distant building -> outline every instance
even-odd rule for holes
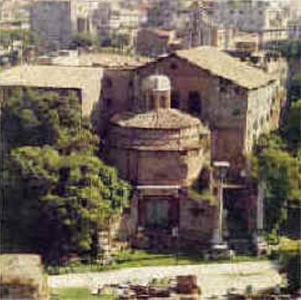
[[[287,24],[289,16],[289,12],[276,2],[267,0],[244,0],[240,1],[234,0],[200,0],[200,5],[205,12],[210,16],[214,23],[226,26],[233,26],[240,31],[260,33],[261,35],[261,44],[264,45],[265,43],[277,40],[282,40],[287,38]]]
[[[190,11],[189,26],[187,27],[186,34],[184,39],[187,48],[202,46],[212,46],[216,47],[220,49],[228,49],[232,46],[234,37],[235,35],[235,31],[233,26],[219,24],[213,21],[213,19],[208,12],[204,7],[202,3],[195,2],[190,6]]]
[[[295,40],[301,39],[301,17],[294,19],[289,21],[288,26],[289,38]]]
[[[40,1],[34,2],[31,8],[31,29],[37,36],[39,40],[41,48],[47,50],[57,50],[61,48],[65,48],[69,46],[72,39],[73,31],[72,19],[71,2],[66,0],[61,1],[55,0],[48,1]]]
[[[157,57],[157,56],[166,54],[175,49],[175,47],[181,48],[181,41],[177,38],[175,30],[165,30],[157,28],[143,28],[138,31],[137,35],[136,44],[136,53],[143,56],[153,57]]]

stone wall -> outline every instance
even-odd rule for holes
[[[266,87],[251,91],[249,94],[248,104],[247,127],[247,148],[250,152],[254,143],[262,133],[267,133],[274,129],[278,127],[280,112],[282,106],[282,102],[286,102],[286,94],[280,90],[279,83],[276,82]]]
[[[99,122],[100,126],[100,134],[104,135],[107,129],[108,122],[110,118],[113,114],[122,112],[130,109],[133,97],[133,72],[129,69],[104,69],[104,73],[101,82],[101,90],[100,113],[101,117]]]
[[[164,59],[160,59],[156,62],[148,64],[141,68],[137,69],[136,73],[135,88],[136,93],[135,97],[135,101],[140,101],[141,96],[139,93],[139,88],[144,78],[153,74],[164,74],[170,79],[172,88],[171,95],[171,108],[177,108],[184,111],[190,111],[189,106],[189,94],[194,93],[192,92],[198,93],[200,100],[200,109],[194,112],[195,114],[200,115],[203,120],[208,116],[210,103],[209,104],[210,95],[214,95],[216,94],[210,82],[211,79],[207,72],[201,70],[175,57],[169,57]],[[178,101],[175,101],[175,96],[178,95]]]
[[[139,101],[140,97],[139,92],[139,87],[144,78],[154,73],[163,74],[169,77],[171,81],[172,90],[171,95],[171,106],[175,105],[174,97],[177,95],[177,108],[199,116],[202,121],[208,124],[212,132],[212,160],[229,160],[231,163],[231,169],[237,170],[242,167],[241,160],[244,155],[252,150],[253,143],[260,134],[264,132],[268,132],[278,126],[280,110],[279,103],[285,99],[285,90],[284,86],[285,76],[285,68],[279,69],[281,62],[277,62],[275,67],[268,71],[273,78],[282,72],[283,80],[278,79],[263,87],[251,90],[241,87],[226,79],[215,76],[206,71],[196,67],[182,59],[177,58],[176,56],[170,55],[169,57],[158,59],[155,63],[150,63],[136,70],[135,91],[135,101]],[[191,100],[192,94],[198,95],[199,103],[198,109],[191,109]]]
[[[107,157],[110,164],[116,166],[121,176],[136,185],[188,185],[196,178],[203,167],[206,161],[210,160],[209,135],[205,134],[200,142],[200,136],[199,127],[184,128],[180,130],[149,129],[135,128],[124,128],[116,126],[111,126],[107,141],[108,141]]]
[[[137,247],[149,248],[162,246],[164,248],[171,248],[175,249],[175,247],[193,249],[192,247],[198,247],[200,248],[208,246],[212,237],[213,230],[217,225],[217,213],[216,206],[205,200],[198,199],[198,201],[190,199],[186,189],[172,188],[174,189],[152,189],[145,187],[146,188],[137,190],[132,200],[131,213],[131,217],[132,223],[136,229],[136,233],[133,237],[133,245]],[[169,201],[169,207],[170,223],[168,228],[164,229],[156,229],[148,228],[146,224],[146,202],[156,198],[161,199],[165,199]],[[172,232],[175,227],[178,231],[178,237],[174,236]],[[161,245],[155,242],[161,242]]]
[[[187,248],[195,246],[204,247],[208,246],[212,237],[212,234],[216,226],[217,217],[217,207],[210,204],[210,202],[205,200],[200,200],[198,201],[187,198],[180,202],[180,223],[179,227],[180,233],[181,244],[186,246]]]
[[[143,78],[155,72],[166,75],[171,79],[172,93],[171,102],[173,107],[173,98],[176,93],[178,96],[178,108],[185,111],[199,116],[201,120],[208,124],[213,133],[211,143],[212,147],[212,151],[211,155],[213,160],[228,160],[233,164],[237,158],[237,155],[242,156],[246,149],[246,127],[248,100],[248,91],[234,84],[227,80],[211,75],[210,73],[193,66],[178,58],[173,56],[162,59],[155,63],[146,65],[146,66],[137,70],[137,80],[135,89],[138,89]],[[190,105],[192,93],[198,93],[200,102],[199,111],[192,111]],[[135,99],[139,102],[139,93]]]
[[[121,177],[128,180],[133,184],[146,185],[188,185],[195,179],[205,163],[205,156],[200,150],[192,150],[183,152],[169,151],[139,151],[135,150],[111,148],[108,160],[117,168]]]

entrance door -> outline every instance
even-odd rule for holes
[[[157,228],[167,228],[169,224],[169,201],[167,200],[157,199],[154,199],[147,201],[146,208],[146,227]]]
[[[225,217],[224,222],[224,231],[229,239],[244,239],[249,238],[248,217],[249,211],[245,204],[245,198],[242,193],[238,190],[224,189],[224,210],[225,212],[224,217]]]

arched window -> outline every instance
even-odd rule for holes
[[[200,114],[202,109],[201,104],[201,100],[200,95],[198,91],[191,91],[190,93],[189,91],[188,108],[189,113],[198,115]]]

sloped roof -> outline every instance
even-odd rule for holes
[[[64,88],[77,88],[81,89],[86,87],[89,83],[89,81],[94,80],[99,77],[103,69],[99,68],[75,67],[55,66],[33,65],[24,65],[22,66],[18,66],[7,70],[0,73],[0,86],[20,86]]]
[[[201,126],[204,131],[208,130],[204,127],[199,119],[175,109],[160,109],[158,110],[153,110],[148,112],[142,113],[127,112],[120,114],[115,115],[110,119],[111,123],[115,124],[122,127],[138,128],[145,129],[178,129],[196,126]]]
[[[216,76],[221,77],[230,81],[238,85],[247,89],[253,89],[258,88],[265,85],[274,79],[263,71],[254,67],[250,66],[245,63],[214,47],[204,46],[206,47],[200,47],[183,50],[176,51],[174,55],[189,62],[190,63],[207,71]]]

